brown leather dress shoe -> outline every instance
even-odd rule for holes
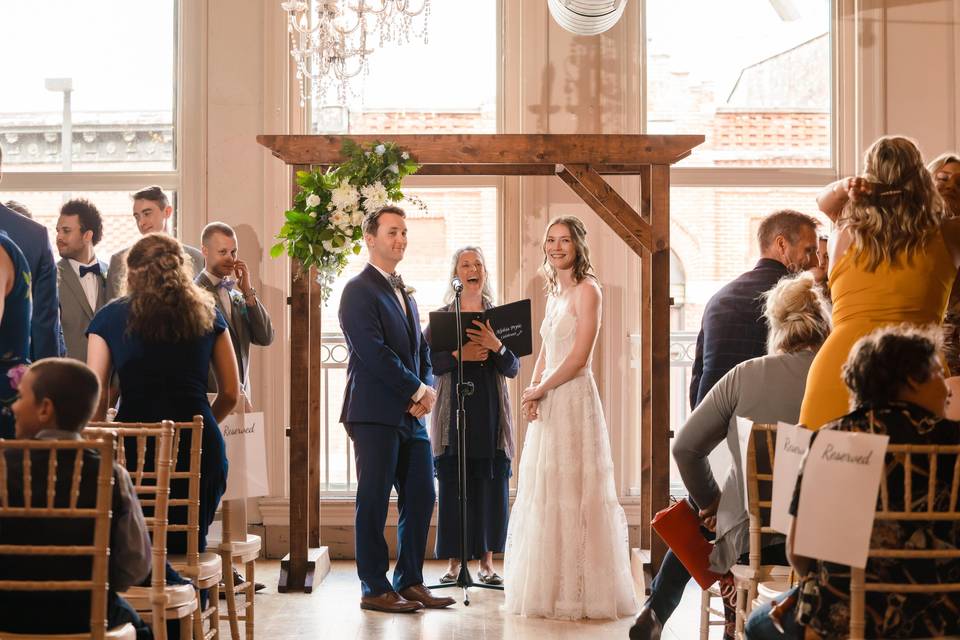
[[[389,591],[376,596],[366,596],[361,598],[361,609],[371,610],[392,613],[411,613],[423,608],[423,605],[419,602],[406,599],[394,591]]]
[[[629,632],[629,638],[632,640],[661,640],[662,623],[658,619],[654,611],[649,607],[645,606],[639,614]]]
[[[437,597],[433,596],[429,589],[422,584],[409,586],[398,593],[407,600],[417,602],[428,608],[437,609],[446,607],[456,603],[452,597]]]

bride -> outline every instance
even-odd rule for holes
[[[509,524],[504,563],[505,611],[516,614],[561,619],[599,618],[614,619],[635,613],[637,607],[630,570],[627,522],[615,488],[608,435],[598,391],[590,368],[601,319],[601,287],[592,272],[584,225],[577,217],[559,217],[549,223],[543,245],[548,297],[546,313],[541,329],[542,345],[531,384],[522,395],[523,412],[531,421],[521,456],[518,491]]]

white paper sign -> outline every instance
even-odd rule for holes
[[[771,519],[771,528],[783,533],[789,533],[792,517],[788,512],[794,493],[800,465],[809,445],[812,432],[804,427],[779,422],[777,427],[773,476]]]
[[[229,500],[269,495],[265,446],[264,415],[261,411],[256,413],[233,413],[220,423],[220,428],[226,443],[226,453],[229,465],[226,491],[222,499]]]
[[[861,568],[866,564],[888,436],[872,434],[821,430],[812,444],[803,471],[793,548],[796,554]]]
[[[753,420],[738,416],[736,417],[737,427],[737,436],[738,450],[736,453],[737,460],[734,461],[740,474],[740,482],[742,487],[743,505],[744,512],[748,510],[747,464],[748,447],[753,425]]]

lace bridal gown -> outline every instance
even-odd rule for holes
[[[637,608],[630,568],[627,522],[616,493],[607,428],[596,384],[589,364],[577,377],[546,393],[540,403],[539,418],[530,424],[521,456],[518,492],[510,518],[504,560],[505,612],[557,619],[614,619],[635,613]],[[568,311],[566,300],[550,296],[542,329],[547,371],[558,366],[573,347],[577,319]]]

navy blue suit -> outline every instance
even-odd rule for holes
[[[31,321],[31,360],[35,361],[42,358],[65,355],[66,351],[61,329],[59,311],[59,299],[57,285],[57,271],[47,230],[44,226],[0,204],[0,227],[18,246],[24,255],[31,271],[32,314]]]
[[[349,351],[346,388],[341,418],[353,442],[358,477],[355,534],[357,568],[364,596],[373,596],[423,583],[422,570],[430,521],[435,501],[432,452],[424,421],[407,413],[412,399],[422,384],[431,385],[433,380],[428,345],[422,334],[416,302],[404,293],[407,309],[406,314],[394,290],[376,267],[370,265],[346,284],[340,301],[339,320]],[[392,584],[385,578],[389,563],[388,545],[383,535],[392,488],[397,490],[399,515],[397,559]]]

